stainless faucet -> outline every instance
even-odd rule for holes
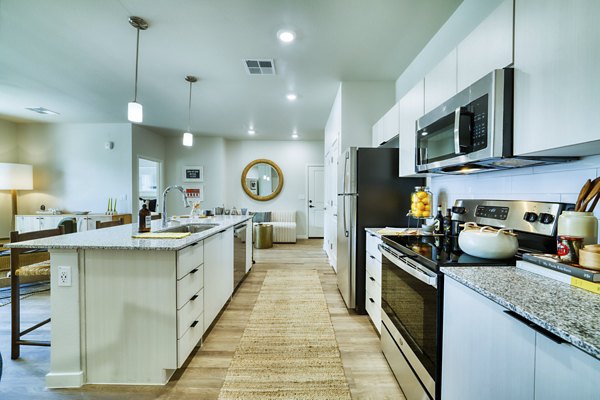
[[[167,193],[173,189],[176,189],[180,191],[183,197],[184,201],[184,206],[186,207],[190,207],[190,205],[187,196],[183,187],[178,185],[174,185],[166,188],[163,193],[162,212],[162,226],[163,228],[167,227],[167,222],[166,201],[166,197]]]

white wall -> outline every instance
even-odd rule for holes
[[[188,166],[203,166],[204,185],[204,200],[201,204],[203,209],[207,209],[222,205],[225,201],[226,173],[225,142],[224,138],[210,137],[202,137],[196,136],[192,147],[183,147],[181,136],[166,138],[165,169],[165,178],[164,183],[165,187],[173,185],[181,185],[191,187],[197,187],[195,183],[187,183],[183,181],[183,167]],[[183,207],[183,202],[180,195],[172,192],[167,196],[168,216],[175,215],[189,214],[190,209]]]
[[[16,123],[0,120],[0,162],[14,163],[18,162],[17,128]],[[11,227],[11,212],[12,208],[10,191],[0,190],[0,238],[7,238]]]
[[[246,208],[252,211],[296,211],[297,236],[301,238],[307,237],[306,225],[307,221],[306,207],[308,194],[306,185],[307,165],[323,165],[323,141],[227,141],[226,151],[227,163],[227,177],[226,208],[236,207],[237,209]],[[266,158],[274,162],[281,168],[284,179],[284,184],[281,192],[275,199],[264,202],[251,199],[243,190],[241,184],[241,175],[247,164],[256,159]]]
[[[132,196],[131,201],[133,213],[133,221],[137,221],[137,217],[139,209],[139,157],[161,162],[161,169],[159,179],[159,193],[163,193],[164,187],[166,152],[166,138],[150,130],[138,125],[132,125]],[[158,199],[159,204],[163,199]]]
[[[561,164],[482,173],[466,176],[442,176],[430,178],[430,185],[433,193],[435,202],[441,202],[444,208],[453,204],[457,198],[472,198],[507,199],[564,202],[574,203],[581,188],[587,179],[593,179],[600,176],[600,156],[590,156],[574,162]],[[600,219],[600,207],[596,207],[595,216]]]
[[[132,141],[131,126],[128,122],[121,124],[18,124],[17,128],[19,149],[19,163],[33,164],[34,184],[34,191],[22,191],[19,197],[19,213],[34,213],[43,203],[47,207],[57,208],[68,211],[80,211],[105,212],[109,197],[117,198],[117,212],[131,213],[132,151]],[[114,149],[106,150],[103,145],[108,141],[114,142]]]

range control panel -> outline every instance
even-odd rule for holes
[[[484,218],[488,218],[502,220],[506,220],[508,216],[509,211],[509,207],[484,206],[480,205],[476,207],[475,216]]]
[[[573,209],[573,204],[563,203],[538,202],[514,200],[485,200],[463,199],[456,201],[452,211],[452,219],[461,223],[474,222],[481,226],[486,225],[549,236],[556,236],[557,221],[563,210]]]

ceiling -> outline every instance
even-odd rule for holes
[[[150,24],[149,29],[140,33],[138,100],[144,107],[144,125],[165,134],[180,134],[187,128],[189,84],[183,79],[187,74],[200,78],[193,86],[191,129],[196,134],[246,139],[249,126],[256,130],[255,139],[290,139],[294,129],[301,139],[322,139],[324,127],[340,81],[387,80],[393,83],[455,9],[462,0],[122,0],[0,0],[0,118],[17,121],[80,123],[127,122],[127,102],[133,101],[136,30],[128,24],[128,16],[140,16]],[[243,58],[274,59],[277,74],[273,76],[253,76],[246,74]],[[286,46],[277,40],[276,32],[284,27],[294,30],[298,38]],[[57,115],[40,115],[24,108],[43,107],[61,113]],[[297,93],[298,99],[291,103],[284,96],[289,92]]]

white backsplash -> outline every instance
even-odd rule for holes
[[[470,199],[474,198],[485,199],[504,199],[561,202],[574,203],[581,188],[587,179],[593,179],[600,176],[600,156],[590,156],[574,162],[551,165],[481,173],[463,176],[450,176],[446,175],[431,177],[428,181],[436,204],[442,204],[443,208],[451,207],[456,199]],[[595,216],[600,219],[600,203],[595,210]]]

